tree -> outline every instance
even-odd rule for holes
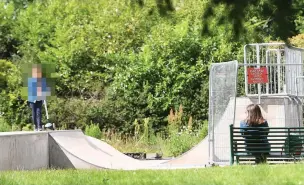
[[[208,0],[206,6],[205,12],[202,12],[203,31],[202,33],[207,35],[210,34],[209,24],[209,20],[215,17],[218,25],[227,25],[231,24],[234,33],[236,38],[247,31],[246,24],[247,19],[257,19],[256,21],[252,20],[257,29],[259,29],[273,36],[273,38],[280,38],[284,40],[291,36],[296,35],[297,32],[295,19],[296,20],[298,16],[304,16],[303,9],[303,1],[299,0],[293,0],[295,1],[287,0],[219,0]],[[174,0],[155,0],[158,6],[157,7],[159,11],[164,15],[170,11],[174,11]],[[221,6],[225,6],[225,11],[219,13],[218,8]],[[143,6],[143,1],[137,0],[137,3]],[[214,16],[220,13],[220,16]]]
[[[255,11],[251,15],[255,14],[255,16],[261,21],[257,23],[260,24],[259,29],[263,29],[269,33],[272,33],[274,38],[278,37],[284,40],[291,36],[296,34],[295,23],[296,16],[301,9],[298,5],[297,1],[292,1],[284,0],[286,1],[276,0],[217,0],[210,0],[207,7],[207,11],[204,12],[203,17],[207,19],[212,17],[215,13],[216,6],[223,5],[227,6],[225,14],[222,14],[221,19],[217,22],[220,24],[227,24],[229,21],[232,25],[236,36],[238,36],[246,31],[244,26],[245,18],[248,18],[248,13],[246,12]],[[208,31],[208,22],[205,21],[204,24],[205,30]]]

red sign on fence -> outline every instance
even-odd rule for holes
[[[251,68],[247,68],[247,74],[248,80],[248,84],[267,83],[268,83],[268,74],[267,69],[266,67],[262,67],[258,68],[250,67]]]

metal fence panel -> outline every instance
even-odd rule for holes
[[[298,96],[303,96],[304,94],[304,84],[302,79],[304,75],[303,73],[304,53],[304,49],[302,49],[291,47],[285,47],[286,68],[286,88],[287,94]]]
[[[282,43],[258,43],[254,44],[249,44],[244,47],[244,66],[245,82],[245,91],[247,96],[273,96],[279,95],[300,96],[304,97],[304,84],[302,79],[304,75],[303,71],[304,55],[304,50],[299,48],[289,47]],[[267,69],[268,75],[268,83],[262,84],[248,84],[247,75],[247,67],[256,67],[258,68],[264,65]]]
[[[231,61],[222,63],[212,64],[210,72],[209,87],[210,85],[209,94],[209,139],[209,158],[210,162],[221,163],[229,163],[229,146],[229,124],[234,123],[235,102],[237,81],[237,73],[238,65],[237,61]]]
[[[285,92],[284,80],[285,76],[285,71],[283,66],[281,65],[285,63],[285,58],[283,57],[284,53],[284,43],[259,43],[257,44],[249,44],[244,47],[244,61],[245,69],[244,67],[245,79],[245,91],[247,96],[257,95],[278,94],[284,94]],[[268,79],[269,83],[265,84],[248,84],[247,79],[247,67],[259,67],[261,66],[266,66],[268,73]]]

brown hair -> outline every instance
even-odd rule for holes
[[[261,110],[259,106],[260,105],[254,104],[250,104],[249,106],[248,104],[246,111],[247,109],[247,114],[248,114],[246,119],[246,123],[250,126],[252,126],[260,124],[264,122],[264,119],[262,115]]]

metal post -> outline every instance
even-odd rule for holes
[[[259,44],[257,44],[256,47],[257,61],[257,65],[258,63],[257,68],[260,68],[260,64],[259,66],[260,62],[260,55],[259,48]],[[259,82],[258,87],[258,104],[261,104],[261,85]]]
[[[231,124],[230,127],[230,153],[231,151],[230,155],[231,153],[230,158],[230,165],[233,165],[234,163],[234,152],[233,154],[234,149],[233,146],[234,148],[233,143],[233,124]]]
[[[238,74],[237,76],[238,72],[238,63],[239,62],[235,61],[236,62],[236,66],[234,67],[236,67],[235,78],[235,89],[234,104],[234,108],[233,123],[232,123],[234,126],[236,114],[236,104],[237,90]]]
[[[237,77],[238,71],[238,63],[236,60],[236,73],[235,86],[235,90],[234,105],[234,109],[233,122],[230,126],[230,133],[231,133],[230,135],[231,153],[230,165],[233,165],[234,163],[233,146],[234,148],[233,143],[233,125],[235,124],[236,110],[236,101],[237,91],[237,87],[238,75]]]
[[[286,128],[288,129],[288,135],[287,139],[289,139],[287,141],[288,145],[287,150],[288,148],[288,155],[290,155],[290,128]]]
[[[290,78],[291,70],[291,66],[289,66],[290,64],[290,52],[288,47],[285,47],[285,63],[289,65],[286,65],[285,72],[285,78],[286,90],[286,94],[290,94],[291,82]]]
[[[282,66],[278,65],[278,93],[280,93],[281,89],[281,67]],[[280,59],[281,61],[281,57],[279,51],[277,51],[277,64],[280,64],[281,63]]]
[[[298,96],[298,94],[295,98],[294,96],[294,100],[296,101],[297,115],[297,119],[298,127],[301,127],[301,122],[302,124],[301,120],[301,116],[302,116],[300,108],[302,103]]]
[[[266,53],[266,62],[267,68],[268,78],[271,79],[270,76],[268,62],[269,58],[268,53],[269,55],[269,50],[267,50]],[[269,94],[269,81],[266,85],[266,94]]]
[[[211,132],[209,133],[208,134],[208,146],[209,152],[208,159],[209,163],[211,163],[213,162],[213,158],[214,150],[213,152],[214,146],[214,125],[213,110],[212,95],[212,87],[212,75],[214,67],[211,64],[210,75],[211,73],[209,80],[209,108],[210,106],[211,110],[209,110],[209,117],[212,119],[210,120],[209,118],[208,126],[208,132]],[[212,142],[212,147],[211,145]],[[211,121],[211,124],[210,122]]]
[[[296,77],[295,82],[296,80],[296,97],[300,96],[299,95],[298,83],[298,79],[300,78]]]
[[[278,78],[278,85],[280,84],[280,86],[278,86],[278,94],[279,93],[281,92],[279,91],[282,87],[281,86],[281,77],[285,74],[281,74],[281,71],[279,67],[277,66],[281,66],[281,65],[283,66],[281,62],[281,58],[280,51],[285,51],[281,49],[267,49],[266,54],[266,64],[269,77],[270,81],[272,79],[270,75],[271,75],[271,70],[269,70],[269,68],[271,69],[272,65],[269,65],[269,56],[271,51],[276,52],[277,62],[275,66],[273,66],[274,68],[276,65],[278,68],[278,76],[277,74]],[[270,93],[269,92],[269,83],[267,83],[266,86],[266,94]],[[275,86],[276,89],[276,83],[275,85],[276,81],[274,76],[274,82],[273,82]],[[286,90],[283,87],[283,93],[286,93]],[[272,90],[271,88],[271,92],[272,94]],[[286,70],[286,67],[285,68]]]
[[[299,63],[301,67],[299,68],[300,74],[301,76],[302,74],[301,73],[303,69],[303,63],[301,66],[302,60],[303,62],[302,57],[302,53],[301,51],[299,58],[300,56],[299,61]],[[299,84],[301,88],[301,92],[303,92],[303,81],[300,81]]]
[[[244,66],[245,81],[245,94],[247,97],[248,93],[248,86],[247,71],[247,65]],[[246,59],[247,54],[246,49],[247,45],[245,45],[244,48],[244,64],[247,64],[247,57]]]

